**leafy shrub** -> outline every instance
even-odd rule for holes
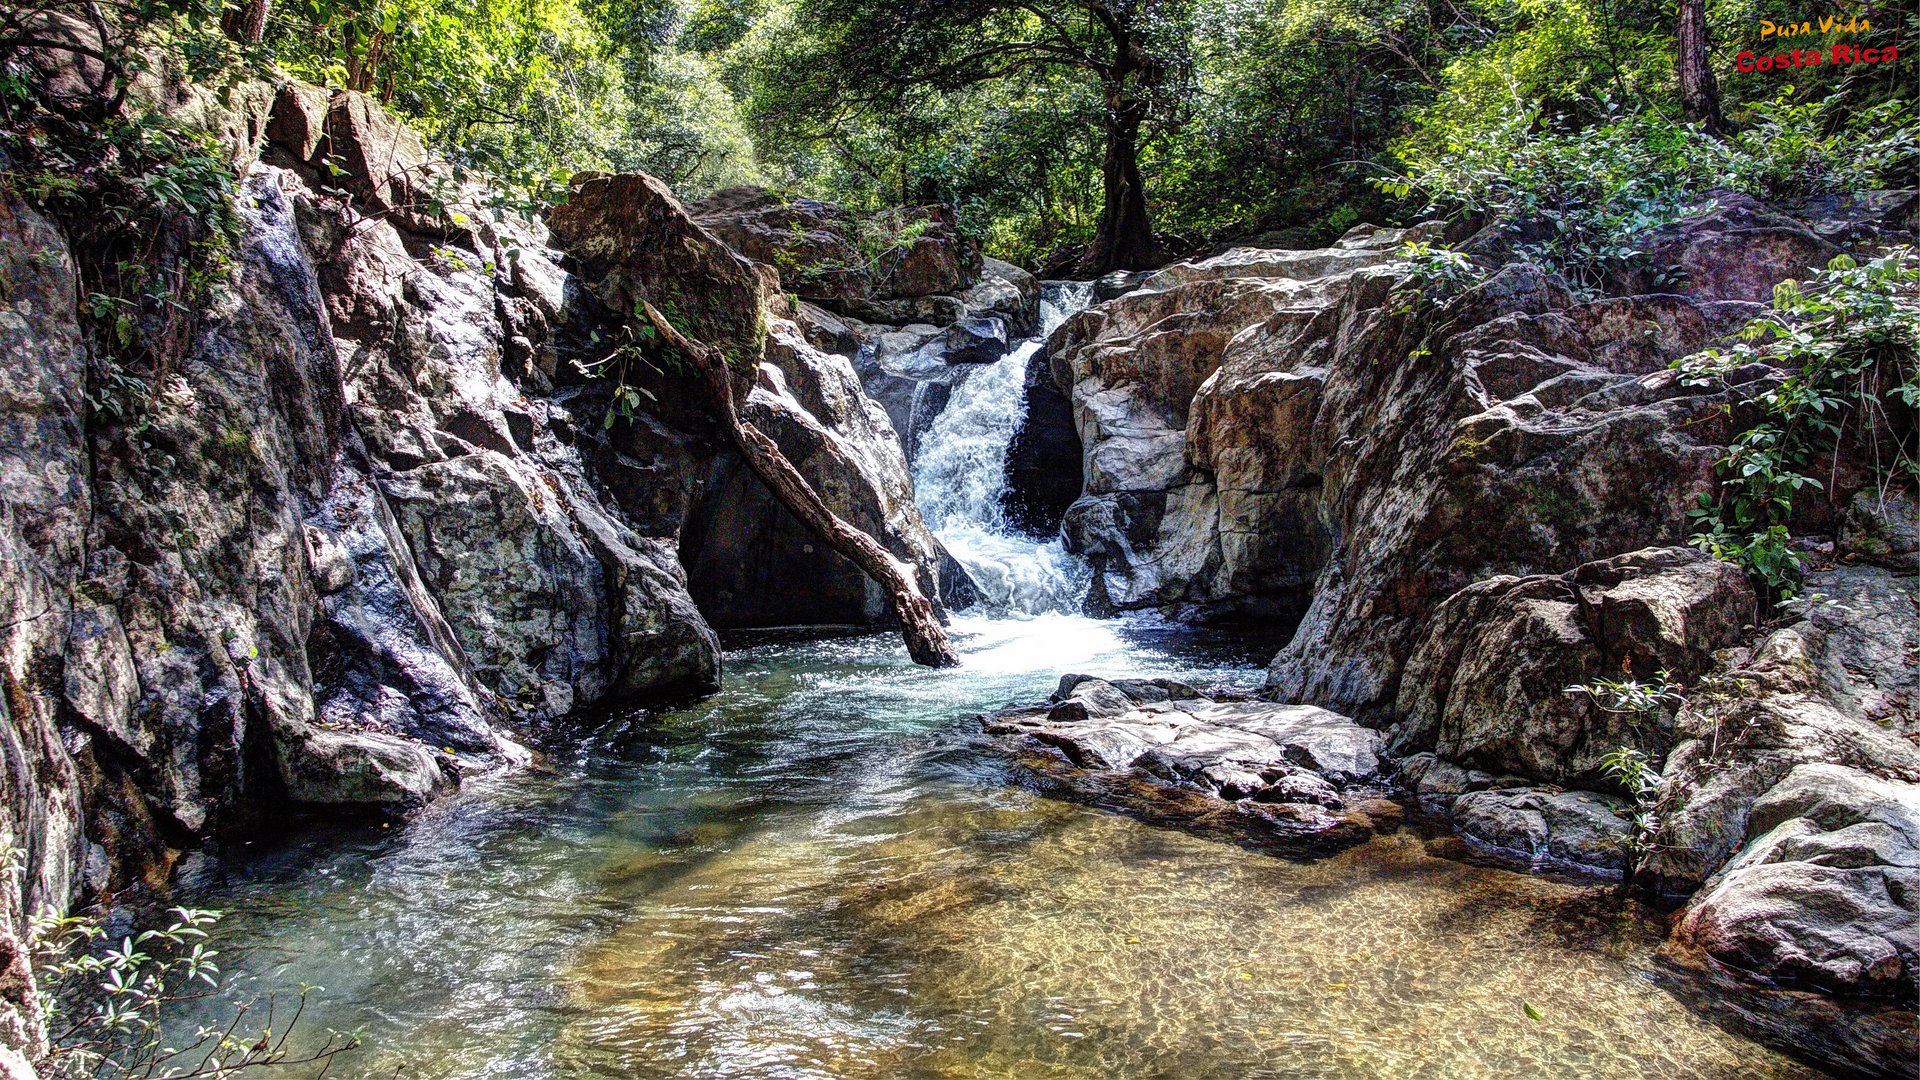
[[[1476,214],[1520,227],[1517,252],[1565,275],[1576,291],[1593,294],[1611,272],[1641,259],[1634,243],[1640,234],[1702,208],[1712,190],[1729,189],[1771,200],[1822,192],[1852,192],[1892,183],[1920,163],[1920,127],[1911,101],[1893,101],[1842,115],[1833,100],[1794,105],[1786,96],[1755,107],[1758,123],[1726,142],[1653,111],[1628,112],[1603,104],[1603,122],[1565,132],[1546,125],[1538,108],[1515,105],[1481,137],[1451,142],[1441,151],[1411,151],[1409,175],[1376,182],[1387,194],[1425,200],[1428,210]]]
[[[1786,370],[1786,379],[1758,398],[1762,421],[1736,437],[1718,464],[1721,486],[1690,513],[1698,530],[1691,542],[1718,557],[1743,566],[1778,599],[1796,593],[1804,566],[1790,545],[1789,522],[1798,495],[1824,490],[1822,482],[1810,471],[1821,456],[1838,452],[1850,427],[1866,445],[1866,459],[1882,484],[1910,482],[1920,474],[1912,433],[1901,434],[1887,419],[1900,409],[1909,416],[1920,407],[1920,255],[1905,247],[1862,264],[1842,254],[1804,286],[1790,280],[1777,287],[1773,310],[1745,328],[1743,341],[1727,350],[1709,349],[1674,363],[1689,385],[1714,385],[1745,364],[1761,362]]]
[[[272,1066],[322,1065],[360,1043],[357,1036],[329,1033],[317,1048],[295,1049],[291,1042],[312,988],[304,988],[291,1012],[278,1015],[271,999],[257,1019],[248,1005],[238,1006],[225,1026],[203,1025],[177,1044],[172,1037],[188,1004],[217,993],[219,972],[214,951],[206,948],[207,931],[222,915],[216,911],[174,907],[168,925],[124,936],[114,944],[99,919],[78,916],[37,918],[34,922],[34,972],[53,1047],[40,1072],[49,1080],[92,1078],[223,1078]]]

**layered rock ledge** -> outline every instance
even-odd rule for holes
[[[1385,799],[1381,735],[1345,717],[1316,707],[1204,696],[1190,686],[1168,679],[1104,679],[1069,673],[1045,705],[1001,711],[984,719],[987,732],[1059,752],[1029,758],[1054,777],[1072,776],[1095,795],[1123,796],[1149,817],[1193,817],[1257,839],[1308,850],[1328,850],[1364,841],[1383,824],[1398,823],[1398,806]]]

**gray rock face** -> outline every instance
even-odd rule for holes
[[[968,314],[974,316],[997,316],[1005,322],[1009,338],[1028,337],[1037,331],[1041,286],[1037,279],[1018,267],[989,256],[984,258],[979,280],[960,297]]]
[[[1661,845],[1650,867],[1671,894],[1682,897],[1697,888],[1743,846],[1757,837],[1748,817],[1754,804],[1801,765],[1833,764],[1907,782],[1920,782],[1920,751],[1914,707],[1920,700],[1920,674],[1910,660],[1920,652],[1920,582],[1861,566],[1814,573],[1807,580],[1808,600],[1795,606],[1799,618],[1771,632],[1751,649],[1736,653],[1709,692],[1697,693],[1675,719],[1676,742],[1662,771],[1675,796],[1661,822]]]
[[[1617,877],[1624,868],[1625,800],[1589,791],[1544,791],[1535,789],[1477,790],[1462,794],[1452,803],[1451,816],[1460,834],[1503,853],[1513,854],[1536,865],[1557,866]]]
[[[1639,718],[1602,709],[1586,694],[1569,694],[1566,688],[1600,677],[1651,676],[1665,670],[1675,682],[1688,682],[1714,665],[1714,651],[1737,644],[1755,615],[1757,600],[1740,569],[1683,547],[1634,552],[1580,567],[1565,575],[1491,579],[1465,588],[1436,607],[1428,636],[1407,661],[1397,708],[1403,719],[1392,741],[1399,754],[1428,750],[1467,767],[1558,782],[1599,781],[1601,757],[1623,744],[1658,752],[1664,732],[1642,729]]]
[[[1839,551],[1843,558],[1856,559],[1907,574],[1920,573],[1920,501],[1907,492],[1870,490],[1860,491],[1848,506],[1838,537]]]
[[[488,210],[473,191],[457,193],[465,222],[417,207],[417,185],[439,172],[417,140],[366,98],[294,86],[276,96],[249,85],[244,116],[189,102],[242,162],[241,232],[227,280],[164,376],[155,376],[136,428],[84,403],[112,358],[87,356],[72,258],[59,226],[16,197],[0,191],[0,439],[0,844],[24,851],[24,873],[0,881],[0,1047],[34,1058],[42,1034],[18,948],[23,914],[127,883],[185,839],[250,831],[301,807],[324,813],[399,812],[420,805],[467,774],[526,762],[510,723],[714,688],[720,649],[678,560],[701,481],[725,462],[706,421],[666,387],[627,423],[606,424],[610,382],[572,369],[608,318],[549,248],[544,225]],[[832,504],[918,566],[931,593],[943,556],[913,509],[904,460],[883,413],[866,400],[846,359],[810,346],[780,306],[724,309],[727,296],[764,297],[759,271],[713,242],[714,259],[739,264],[743,289],[702,295],[767,343],[749,413],[778,439]],[[874,606],[856,569],[790,561],[776,591],[784,623],[870,617]],[[961,292],[972,277],[908,245],[887,266],[899,295],[931,281]],[[704,496],[700,514],[771,517],[755,487]],[[817,583],[860,581],[848,614],[815,603]],[[344,200],[319,193],[315,161],[345,161]],[[690,278],[709,268],[683,247],[668,268]],[[807,549],[763,534],[765,558]],[[1008,299],[977,296],[984,319]]]
[[[1313,701],[1379,724],[1397,717],[1407,661],[1432,631],[1435,605],[1480,580],[1547,573],[1684,538],[1686,510],[1714,486],[1713,463],[1735,431],[1737,410],[1778,376],[1759,366],[1716,388],[1684,386],[1667,366],[1674,358],[1726,339],[1759,309],[1741,284],[1577,303],[1555,280],[1524,264],[1513,264],[1424,314],[1393,295],[1402,288],[1397,247],[1414,234],[1364,228],[1333,247],[1311,251],[1244,249],[1168,268],[1064,325],[1050,341],[1054,381],[1069,396],[1085,452],[1083,497],[1064,515],[1064,535],[1098,570],[1088,604],[1098,610],[1150,608],[1184,617],[1253,617],[1300,627],[1269,670],[1275,699]],[[1685,234],[1704,253],[1707,238],[1778,224],[1729,204]],[[1744,265],[1759,277],[1780,270],[1768,247]],[[1824,242],[1802,229],[1789,231],[1811,252]]]
[[[1752,806],[1748,822],[1751,840],[1700,892],[1682,917],[1673,940],[1676,947],[1698,949],[1718,960],[1747,970],[1840,993],[1913,999],[1915,965],[1920,963],[1920,785],[1882,779],[1842,765],[1802,764]]]
[[[1803,279],[1824,266],[1841,250],[1802,222],[1740,193],[1715,192],[1703,212],[1655,230],[1639,244],[1649,253],[1648,265],[1679,279],[1668,286],[1696,300],[1735,300],[1764,303],[1771,300],[1774,285],[1785,278]],[[1615,285],[1618,292],[1655,292],[1655,283],[1645,271],[1627,276]]]
[[[322,276],[353,425],[372,458],[372,476],[414,567],[389,574],[396,582],[416,573],[451,633],[453,645],[484,694],[518,712],[553,718],[578,708],[636,697],[697,691],[718,684],[718,643],[695,608],[665,538],[642,537],[593,483],[581,448],[559,440],[555,421],[569,419],[562,409],[527,396],[546,380],[538,367],[510,356],[512,339],[545,340],[570,287],[541,244],[544,233],[531,224],[494,220],[486,231],[495,242],[461,256],[451,245],[423,271],[392,226],[360,227],[344,245],[341,221],[315,209],[302,215],[303,236],[312,250],[339,254],[322,262]]]
[[[1229,802],[1279,808],[1286,832],[1294,836],[1335,831],[1362,836],[1371,829],[1363,814],[1347,813],[1348,791],[1371,795],[1381,775],[1381,734],[1325,710],[1309,706],[1210,700],[1179,683],[1162,680],[1107,680],[1069,674],[1048,706],[1001,713],[986,719],[989,733],[1017,736],[1058,749],[1076,768],[1107,773],[1135,772],[1160,783]],[[1262,811],[1264,821],[1281,822]]]
[[[66,241],[54,224],[8,190],[0,189],[0,307],[0,516],[0,678],[6,692],[0,695],[0,847],[21,852],[20,872],[0,878],[0,1046],[21,1064],[45,1053],[45,1035],[25,949],[28,913],[64,903],[81,881],[85,842],[79,773],[62,745],[57,719],[65,686],[35,675],[58,665],[67,635],[70,588],[78,584],[91,503],[83,423],[86,356],[71,312],[78,301],[78,283]]]

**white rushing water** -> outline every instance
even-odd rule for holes
[[[1051,290],[1041,304],[1041,326],[1036,336],[1019,342],[1003,359],[973,372],[954,389],[946,407],[921,438],[913,464],[916,499],[930,527],[973,578],[988,614],[1028,615],[1077,612],[1088,581],[1087,569],[1056,537],[1044,540],[1025,535],[1007,522],[1002,504],[1008,453],[1024,415],[1023,394],[1029,364],[1039,354],[1050,331],[1091,302],[1092,283],[1075,283]]]

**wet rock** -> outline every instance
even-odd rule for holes
[[[1008,350],[1008,335],[1005,321],[996,316],[968,317],[952,324],[948,329],[945,339],[946,348],[944,356],[946,362],[955,364],[976,363],[992,363],[1003,358]]]
[[[1477,770],[1465,769],[1430,752],[1408,755],[1398,763],[1396,779],[1402,786],[1440,807],[1449,807],[1456,798],[1466,793],[1488,789],[1495,785],[1496,778],[1491,774]]]
[[[1034,536],[1050,536],[1059,532],[1067,510],[1079,496],[1083,485],[1082,450],[1070,400],[1053,384],[1047,364],[1037,357],[1028,366],[1021,403],[1023,416],[1006,458],[1007,485],[1001,502],[1010,522]]]
[[[979,280],[959,297],[968,315],[997,315],[1006,322],[1009,338],[1018,338],[1033,335],[1039,327],[1040,284],[1033,276],[1020,268],[990,257],[983,257]]]
[[[300,802],[317,806],[402,810],[422,805],[450,783],[433,751],[416,742],[375,732],[282,728],[275,749],[281,776],[290,796]]]
[[[1317,707],[1246,701],[1214,701],[1173,680],[1102,679],[1068,674],[1050,705],[1038,709],[1014,710],[987,718],[987,731],[1055,747],[1077,768],[1110,773],[1132,772],[1172,786],[1243,806],[1241,810],[1293,837],[1333,831],[1359,838],[1371,830],[1364,813],[1349,812],[1349,792],[1371,799],[1379,793],[1381,735]]]
[[[1120,715],[1134,709],[1135,701],[1113,684],[1099,679],[1085,679],[1069,689],[1063,689],[1060,699],[1047,713],[1049,721],[1074,722],[1095,718],[1105,718]]]
[[[1920,785],[1883,779],[1838,764],[1802,764],[1751,807],[1749,843],[1701,890],[1678,923],[1673,946],[1700,950],[1720,961],[1768,978],[1809,985],[1831,992],[1913,999],[1915,965],[1920,963]]]
[[[1153,271],[1137,271],[1115,270],[1097,279],[1094,284],[1094,296],[1097,302],[1116,298],[1137,288],[1152,275]]]
[[[1500,852],[1515,855],[1532,864],[1557,866],[1617,876],[1625,867],[1624,841],[1627,804],[1622,798],[1593,792],[1520,789],[1471,791],[1460,795],[1451,806],[1451,818],[1461,834]]]

